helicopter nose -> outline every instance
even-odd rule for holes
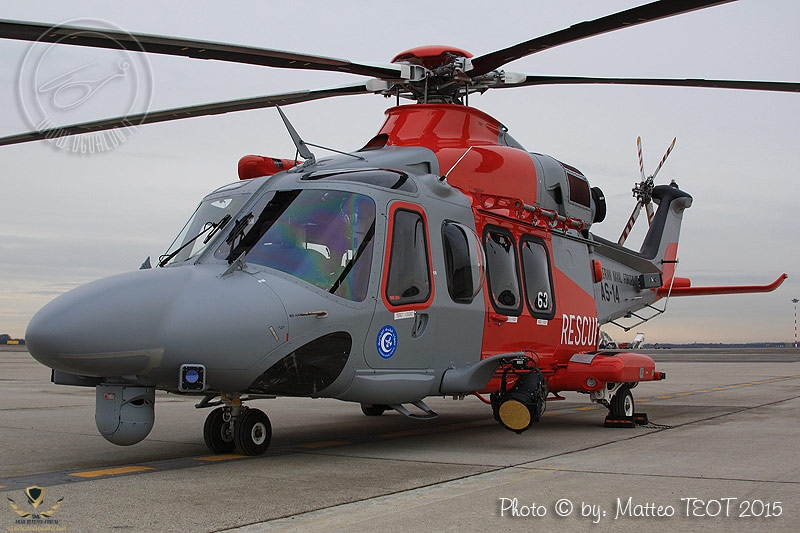
[[[156,362],[163,351],[158,342],[160,328],[166,311],[187,283],[187,279],[176,269],[138,271],[102,279],[77,288],[54,299],[35,314],[29,323],[26,333],[26,341],[30,354],[41,363],[54,369],[76,374],[94,376],[119,376],[137,373]]]
[[[105,377],[144,377],[159,382],[170,382],[177,376],[179,364],[194,363],[231,368],[247,368],[279,343],[277,332],[286,330],[288,317],[280,299],[267,285],[247,276],[220,276],[219,268],[199,266],[141,270],[95,281],[58,297],[44,307],[31,319],[26,334],[28,349],[32,356],[46,366],[72,374]]]

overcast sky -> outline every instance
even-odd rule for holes
[[[470,103],[499,119],[529,151],[547,153],[582,170],[608,196],[609,216],[592,231],[616,241],[635,203],[629,190],[639,178],[635,137],[642,136],[646,171],[651,173],[674,136],[678,143],[657,179],[664,184],[674,179],[694,197],[694,205],[685,213],[677,275],[690,277],[695,285],[768,283],[785,271],[791,278],[776,292],[764,295],[673,298],[665,315],[639,328],[650,342],[792,341],[794,329],[792,297],[800,297],[798,251],[800,180],[798,169],[800,94],[700,89],[603,86],[564,87],[554,86],[495,91],[471,98]],[[270,109],[140,127],[115,148],[91,154],[76,154],[43,141],[0,148],[0,331],[21,337],[32,314],[54,296],[90,280],[138,268],[145,258],[162,254],[204,193],[235,179],[238,158],[249,153],[291,158],[295,151],[275,110]],[[370,63],[388,63],[399,51],[426,44],[449,44],[479,55],[645,2],[619,0],[511,1],[496,3],[440,0],[423,5],[366,1],[254,2],[143,1],[124,3],[76,0],[3,3],[0,18],[42,22],[80,24],[318,54]],[[150,55],[121,75],[117,52],[52,46],[33,49],[24,42],[0,40],[0,136],[27,131],[45,118],[64,123],[199,103],[352,83],[360,78],[330,73],[292,71]],[[800,5],[794,0],[741,1],[565,45],[507,65],[505,70],[533,74],[800,81]],[[285,110],[306,141],[345,150],[358,149],[378,131],[393,100],[367,95],[298,104]],[[70,71],[94,83],[58,92]],[[611,336],[624,341],[635,334],[605,326]],[[641,230],[628,240],[638,248]],[[56,108],[41,108],[46,99]]]

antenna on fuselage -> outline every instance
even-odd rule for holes
[[[450,173],[455,169],[471,150],[473,146],[470,146],[464,153],[453,165],[446,173],[439,178],[439,182],[444,182],[447,178]]]
[[[304,164],[310,165],[315,163],[315,157],[306,144],[302,139],[282,110],[279,106],[275,106],[279,113],[297,150],[297,154],[305,160]]]
[[[366,161],[366,158],[355,154],[303,141],[286,116],[278,106],[275,106],[279,113],[297,149],[297,154],[305,160],[303,165],[311,165],[315,163],[315,157],[308,147],[311,146],[337,153],[349,156],[362,161]]]

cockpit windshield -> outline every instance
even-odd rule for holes
[[[233,225],[226,241],[215,251],[215,257],[232,262],[244,253],[246,264],[272,268],[294,276],[336,295],[355,301],[363,301],[366,297],[372,256],[375,227],[375,203],[369,196],[343,191],[305,189],[301,190],[271,191],[258,201],[252,211]]]
[[[237,191],[230,191],[230,194],[222,194],[218,191],[214,195],[210,195],[201,202],[168,249],[159,259],[159,266],[186,261],[196,256],[200,253],[215,234],[227,226],[232,216],[240,209],[250,196],[250,194]]]

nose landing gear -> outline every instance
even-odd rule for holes
[[[270,444],[272,433],[271,424],[267,415],[263,412],[257,409],[245,408],[238,419],[235,424],[234,439],[237,448],[244,454],[253,456],[263,454]]]
[[[208,416],[204,424],[203,433],[205,444],[213,453],[229,453],[233,452],[236,446],[234,439],[234,423],[230,411],[230,407],[224,407],[213,410]]]
[[[237,449],[243,454],[252,456],[261,455],[266,451],[271,441],[272,431],[270,420],[263,411],[244,406],[240,399],[230,399],[224,396],[221,402],[223,406],[212,411],[205,420],[203,431],[204,440],[208,449],[215,453],[230,453]],[[197,406],[203,407],[211,405],[205,400]]]

